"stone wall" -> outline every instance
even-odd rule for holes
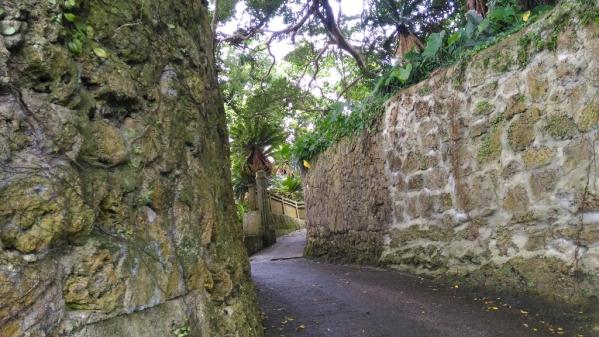
[[[72,8],[66,1],[3,0],[0,18],[0,336],[262,336],[240,225],[236,219],[228,166],[228,139],[222,102],[217,85],[213,55],[213,37],[204,0],[121,1],[77,0]]]
[[[318,159],[311,164],[311,169],[304,174],[303,180],[307,219],[306,223],[307,233],[306,255],[323,258],[327,260],[345,262],[376,263],[382,251],[384,230],[391,220],[391,206],[385,172],[385,163],[382,150],[383,138],[380,129],[372,132],[366,132],[354,138],[343,140],[320,155]]]
[[[401,91],[388,101],[380,134],[342,142],[321,155],[307,176],[305,192],[308,210],[309,251],[312,255],[359,254],[364,245],[383,251],[378,262],[409,272],[454,278],[468,284],[507,293],[525,294],[544,303],[571,304],[558,308],[585,312],[596,309],[599,292],[599,138],[599,25],[580,23],[581,14],[575,2],[564,2],[543,20],[474,56],[468,62],[435,72],[428,80]],[[372,244],[365,238],[345,245],[351,251],[341,251],[327,243],[333,233],[362,232],[369,218],[374,219],[370,201],[391,206],[391,213],[366,228],[377,228],[383,239]],[[364,175],[361,170],[371,170],[371,158],[383,157],[384,173],[380,168]],[[373,152],[354,156],[347,145]],[[374,147],[369,139],[383,139]]]
[[[305,228],[305,221],[297,218],[292,217],[287,215],[271,213],[270,217],[272,224],[271,226],[275,229],[276,235],[277,237],[282,236],[301,229]]]

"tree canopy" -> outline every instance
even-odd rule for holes
[[[376,117],[382,113],[382,105],[388,96],[400,88],[423,79],[435,69],[453,63],[519,29],[535,19],[547,7],[536,7],[552,1],[546,0],[324,0],[215,0],[213,25],[216,29],[221,86],[225,100],[232,140],[233,176],[251,183],[251,172],[258,169],[280,172],[269,167],[280,147],[293,142],[290,152],[295,158],[295,168],[305,159],[309,159],[339,139],[356,131],[369,128]]]

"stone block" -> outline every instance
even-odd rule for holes
[[[430,116],[431,112],[431,107],[427,101],[419,101],[415,103],[414,107],[415,115],[417,119],[421,119]]]
[[[420,190],[424,187],[424,175],[422,174],[416,174],[408,178],[407,188],[411,191]]]
[[[553,159],[555,155],[555,150],[544,146],[537,147],[529,147],[522,153],[522,157],[524,164],[527,169],[536,168],[549,164]]]
[[[399,171],[402,167],[402,160],[398,153],[396,151],[392,151],[392,152],[389,156],[389,168],[392,172],[396,172]]]
[[[557,181],[558,175],[558,171],[554,169],[550,169],[532,173],[530,179],[530,184],[531,190],[533,194],[536,198],[540,198],[543,194],[551,191],[555,188]]]
[[[563,115],[557,115],[551,116],[546,119],[545,130],[549,135],[555,139],[560,140],[570,139],[578,134],[578,129],[575,123],[571,117],[561,114]]]
[[[507,136],[508,142],[514,151],[522,151],[535,140],[535,136],[534,125],[537,119],[536,117],[531,114],[523,114],[517,118],[513,120],[508,129],[508,134]]]
[[[469,201],[468,208],[471,209],[493,207],[497,197],[497,174],[493,171],[486,172],[488,173],[475,176],[471,180],[470,186],[467,192],[469,195]]]
[[[529,208],[530,203],[527,192],[525,186],[519,185],[508,190],[503,199],[503,208],[507,211],[515,215],[520,215],[527,212]]]
[[[513,117],[526,111],[528,106],[527,107],[526,96],[519,94],[509,98],[506,109],[504,115],[506,119],[510,119]]]
[[[126,161],[128,157],[128,153],[126,144],[122,134],[118,128],[104,121],[93,121],[89,126],[89,128],[83,129],[82,133],[84,137],[81,158],[87,162],[94,164],[102,164],[110,166],[115,166]]]
[[[501,136],[502,128],[497,126],[493,126],[491,130],[486,134],[482,138],[482,142],[480,146],[477,154],[477,158],[479,162],[484,164],[494,159],[499,158],[502,149],[501,144]]]
[[[431,170],[426,174],[425,179],[425,185],[428,189],[433,190],[441,189],[447,185],[449,180],[449,174],[446,169],[438,167]]]
[[[501,175],[503,179],[508,179],[518,172],[522,169],[522,165],[519,161],[513,160],[506,164],[508,165],[503,166]]]
[[[391,247],[401,247],[413,241],[424,240],[442,242],[447,242],[453,238],[453,230],[449,228],[443,228],[435,226],[431,226],[428,228],[422,228],[416,224],[408,228],[402,229],[397,228],[391,230],[390,234],[391,240]]]
[[[588,137],[577,137],[569,142],[563,150],[565,158],[565,162],[564,167],[567,172],[574,170],[582,165],[586,165],[592,158],[593,154],[593,147],[591,142]]]
[[[585,107],[577,117],[577,122],[578,128],[582,131],[588,131],[599,128],[599,99],[595,99],[595,100]]]
[[[547,93],[549,89],[549,82],[545,76],[545,72],[542,67],[542,65],[539,65],[530,69],[527,75],[527,82],[528,92],[531,97],[535,100],[539,100],[543,98]]]

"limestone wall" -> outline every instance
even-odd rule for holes
[[[228,141],[223,107],[216,80],[209,15],[204,1],[173,0],[81,1],[38,1],[1,1],[0,28],[0,336],[262,336],[256,307],[254,290],[249,279],[249,265],[242,241],[242,229],[236,218],[228,167]]]
[[[382,149],[383,141],[381,130],[364,133],[358,137],[343,140],[338,144],[321,154],[318,159],[311,164],[312,168],[303,177],[305,202],[307,215],[306,227],[308,232],[306,254],[334,261],[370,263],[376,263],[382,251],[384,230],[391,220],[391,207]]]
[[[545,19],[489,49],[477,54],[467,62],[435,73],[427,80],[400,92],[388,101],[380,135],[357,137],[351,141],[353,146],[373,152],[352,156],[345,141],[321,155],[307,176],[305,192],[308,211],[308,224],[312,255],[327,255],[335,251],[326,242],[329,232],[341,228],[347,232],[362,230],[374,212],[363,212],[369,208],[349,207],[348,198],[391,206],[390,216],[379,219],[374,227],[385,233],[379,262],[409,272],[457,278],[463,282],[504,292],[526,294],[547,301],[594,307],[599,293],[599,136],[599,25],[581,25],[575,2],[565,2]],[[368,158],[383,157],[384,173],[379,170],[373,175],[357,173],[370,166]],[[362,240],[348,245],[352,255],[370,242]],[[368,139],[383,139],[377,146],[371,146]],[[339,186],[335,180],[353,179]]]
[[[297,218],[286,215],[280,214],[273,214],[275,213],[269,215],[272,223],[271,227],[272,226],[275,230],[277,237],[282,236],[301,229],[305,228],[305,221]]]

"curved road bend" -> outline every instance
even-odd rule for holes
[[[462,290],[438,285],[420,278],[392,271],[372,268],[322,263],[302,258],[302,253],[305,243],[305,229],[280,238],[277,244],[251,257],[252,277],[257,286],[267,337],[295,336],[326,337],[468,337],[580,336],[571,328],[547,323],[531,314],[503,305],[500,300],[476,299]]]

